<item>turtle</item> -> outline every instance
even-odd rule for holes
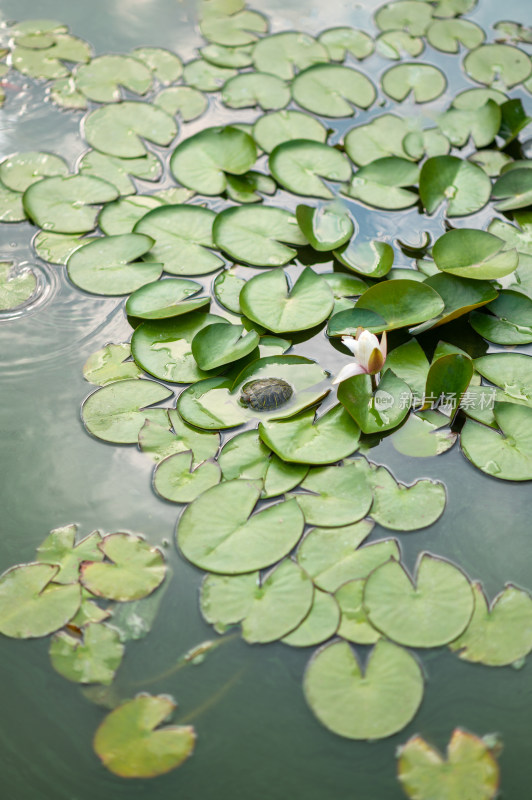
[[[269,411],[277,408],[289,400],[293,393],[292,387],[285,381],[278,378],[265,378],[248,382],[242,387],[241,392],[240,401],[242,405],[248,406],[257,411]]]

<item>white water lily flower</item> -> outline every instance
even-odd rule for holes
[[[355,337],[349,336],[343,336],[342,341],[351,351],[355,358],[355,363],[347,365],[341,369],[339,373],[333,380],[333,384],[337,384],[353,376],[363,374],[375,375],[380,372],[386,359],[387,351],[387,347],[386,332],[383,332],[380,343],[376,335],[367,330],[359,328]]]

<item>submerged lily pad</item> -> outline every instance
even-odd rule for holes
[[[191,451],[177,453],[161,460],[156,467],[153,480],[155,491],[161,496],[168,500],[178,503],[190,503],[206,490],[219,483],[221,476],[221,471],[216,461],[206,460],[193,470],[193,455]]]
[[[118,631],[107,625],[99,623],[90,623],[83,627],[83,639],[66,631],[58,632],[52,639],[50,646],[50,657],[53,668],[60,674],[68,680],[83,684],[98,683],[106,686],[111,683],[122,660],[125,648],[121,643]]]
[[[304,524],[303,515],[294,499],[272,505],[255,514],[251,514],[263,487],[259,481],[232,480],[220,484],[206,491],[186,508],[178,523],[177,532],[177,541],[182,554],[195,565],[212,572],[231,574],[245,573],[271,565],[289,553],[300,538]]]
[[[292,84],[292,94],[296,103],[307,110],[322,116],[331,117],[339,117],[352,116],[354,112],[353,106],[365,109],[372,105],[376,97],[376,91],[370,80],[362,73],[352,68],[327,64],[325,65],[318,64],[308,68],[297,75]]]
[[[482,208],[488,202],[491,191],[491,182],[485,172],[481,168],[469,161],[461,159],[455,156],[443,155],[428,159],[421,168],[419,179],[419,188],[421,200],[428,214],[432,214],[443,202],[447,202],[447,216],[464,216],[474,213]]]
[[[419,735],[412,738],[398,750],[398,778],[408,797],[414,800],[456,800],[460,798],[473,797],[477,800],[492,800],[497,793],[499,782],[499,769],[496,761],[486,742],[472,734],[456,728],[453,732],[447,750],[446,760]]]
[[[135,158],[144,156],[147,152],[143,139],[158,145],[168,145],[177,134],[177,127],[172,117],[160,108],[148,103],[126,101],[113,105],[106,105],[91,112],[85,120],[84,134],[89,144],[96,149],[106,154],[123,158]]]
[[[407,725],[416,713],[422,700],[424,684],[423,676],[417,660],[404,649],[381,639],[370,653],[364,673],[350,645],[344,642],[334,642],[318,651],[308,664],[303,685],[306,699],[311,709],[321,723],[338,735],[353,739],[379,739],[393,735]]]
[[[189,726],[173,726],[158,727],[177,706],[172,699],[167,696],[141,695],[122,704],[107,715],[96,731],[93,744],[96,753],[108,770],[121,777],[132,778],[148,778],[163,774],[181,765],[184,760],[192,754],[195,743],[195,730]]]
[[[443,483],[426,479],[417,481],[410,487],[397,483],[389,471],[384,467],[379,467],[371,476],[374,494],[374,499],[370,511],[371,518],[381,526],[395,530],[406,531],[417,530],[432,525],[443,513],[446,503],[446,491]]]
[[[461,447],[467,458],[476,466],[484,472],[499,479],[519,481],[532,480],[532,408],[508,402],[494,402],[494,416],[500,432],[469,419],[465,423],[461,433]]]
[[[450,643],[449,648],[456,652],[462,660],[493,666],[504,666],[522,660],[532,649],[532,600],[529,593],[510,584],[488,605],[481,584],[477,582],[472,584],[475,601],[475,609],[469,625],[459,638]]]
[[[94,229],[100,205],[116,199],[118,195],[116,188],[108,182],[95,177],[80,175],[45,178],[31,185],[23,195],[24,210],[34,223],[44,230],[59,233],[84,233]]]
[[[106,559],[100,562],[84,562],[81,567],[80,578],[84,587],[97,596],[121,602],[140,599],[152,593],[164,580],[166,572],[164,557],[159,549],[151,546],[139,536],[126,533],[114,533],[105,536],[99,546]]]
[[[434,647],[443,645],[455,639],[464,631],[473,613],[474,599],[470,583],[464,573],[448,561],[424,553],[418,560],[413,581],[401,564],[393,559],[377,568],[367,579],[364,590],[364,605],[371,623],[387,637],[400,644],[412,647]]]
[[[234,260],[258,266],[282,266],[292,259],[297,251],[283,243],[302,245],[307,243],[299,228],[296,217],[286,210],[274,207],[263,207],[257,208],[238,207],[226,209],[217,215],[213,227],[213,237],[217,246],[229,254]]]
[[[350,180],[351,172],[351,167],[344,155],[337,150],[319,142],[301,139],[291,140],[275,147],[270,156],[269,166],[273,176],[283,187],[296,194],[332,199],[334,195],[321,178],[337,182]]]
[[[145,410],[147,406],[163,401],[172,395],[172,391],[160,384],[153,381],[141,380],[122,380],[108,384],[90,395],[85,401],[82,408],[82,419],[88,431],[99,439],[119,444],[135,443],[146,418],[155,419],[165,417],[162,409]]]
[[[0,575],[0,633],[6,636],[17,638],[30,638],[46,636],[62,627],[76,614],[81,602],[81,591],[78,583],[58,584],[52,582],[61,569],[58,565],[36,563],[18,565]]]
[[[360,468],[360,463],[352,461],[341,466],[315,467],[310,470],[300,487],[306,492],[293,495],[304,514],[307,524],[330,527],[338,527],[348,525],[362,519],[370,509],[372,501],[372,489],[368,482],[365,470]]]

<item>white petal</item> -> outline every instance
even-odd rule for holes
[[[352,353],[356,358],[358,350],[358,343],[356,339],[352,336],[342,336],[342,342]]]
[[[332,380],[333,386],[347,379],[356,375],[362,374],[366,374],[366,370],[359,364],[356,363],[347,365],[342,368],[337,376]]]
[[[367,372],[369,359],[374,349],[380,349],[380,344],[378,338],[373,334],[366,330],[364,330],[361,334],[358,340],[358,346],[357,360],[365,369]]]

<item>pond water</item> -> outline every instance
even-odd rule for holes
[[[532,782],[530,751],[530,715],[532,708],[532,667],[495,669],[462,662],[446,648],[424,651],[421,657],[427,683],[422,707],[411,724],[395,736],[376,743],[355,742],[335,736],[319,724],[305,703],[300,682],[310,653],[281,645],[249,646],[237,636],[229,638],[200,664],[173,671],[175,664],[189,649],[216,636],[199,613],[198,593],[203,573],[178,557],[174,543],[176,506],[160,499],[150,490],[152,465],[135,447],[110,446],[87,435],[80,420],[80,405],[91,389],[81,374],[86,358],[105,343],[125,341],[131,334],[121,300],[86,295],[68,283],[63,268],[49,268],[51,299],[25,316],[0,322],[0,368],[2,376],[0,411],[0,506],[1,510],[0,572],[16,563],[34,560],[34,551],[51,528],[76,521],[85,535],[94,529],[141,531],[152,543],[170,542],[164,553],[173,572],[150,635],[130,644],[116,683],[121,698],[143,691],[172,694],[180,706],[175,720],[195,725],[199,739],[195,754],[181,769],[153,780],[124,781],[104,770],[90,744],[105,711],[50,668],[47,640],[25,642],[0,637],[2,782],[6,798],[69,800],[182,797],[221,800],[237,797],[284,800],[289,797],[311,800],[394,800],[403,796],[396,779],[395,749],[416,732],[442,749],[456,726],[481,734],[497,731],[505,744],[500,760],[504,799],[523,798]],[[458,446],[434,459],[403,457],[385,440],[370,455],[406,483],[425,476],[444,481],[449,497],[444,515],[431,528],[399,536],[405,562],[410,568],[423,549],[453,560],[492,597],[508,582],[532,589],[532,563],[528,555],[532,498],[528,485],[494,480],[476,469],[460,454]],[[141,45],[172,48],[187,60],[201,41],[194,27],[194,4],[169,0],[94,0],[90,5],[53,0],[0,0],[2,18],[22,20],[34,16],[58,18],[94,46],[96,53],[124,52]],[[0,115],[0,155],[30,149],[60,152],[73,166],[86,147],[79,135],[79,116],[42,103],[42,86],[18,77],[19,92],[9,98]],[[296,29],[312,33],[341,24],[371,29],[371,16],[378,2],[271,0],[259,8],[271,18],[272,31]],[[378,234],[415,241],[421,224],[416,212],[365,212],[351,204],[359,225]],[[1,226],[1,258],[36,263],[30,240],[36,229],[25,223]],[[480,0],[479,8],[467,17],[486,27],[501,18],[527,22],[525,0],[508,0],[502,9],[494,0]],[[453,92],[463,83],[457,58],[430,51],[431,61],[446,69]],[[297,344],[296,353],[314,357],[324,345],[320,337]],[[467,219],[467,225],[481,227],[490,217],[479,214]],[[327,368],[332,371],[346,361],[340,354],[336,364],[329,347]],[[225,120],[226,110],[214,108],[210,124]],[[441,218],[431,220],[433,233],[443,233]],[[380,539],[388,533],[377,525],[370,538]],[[204,117],[187,128],[190,133],[206,125]],[[243,112],[242,121],[256,118],[255,112]],[[451,95],[440,98],[443,108]]]

